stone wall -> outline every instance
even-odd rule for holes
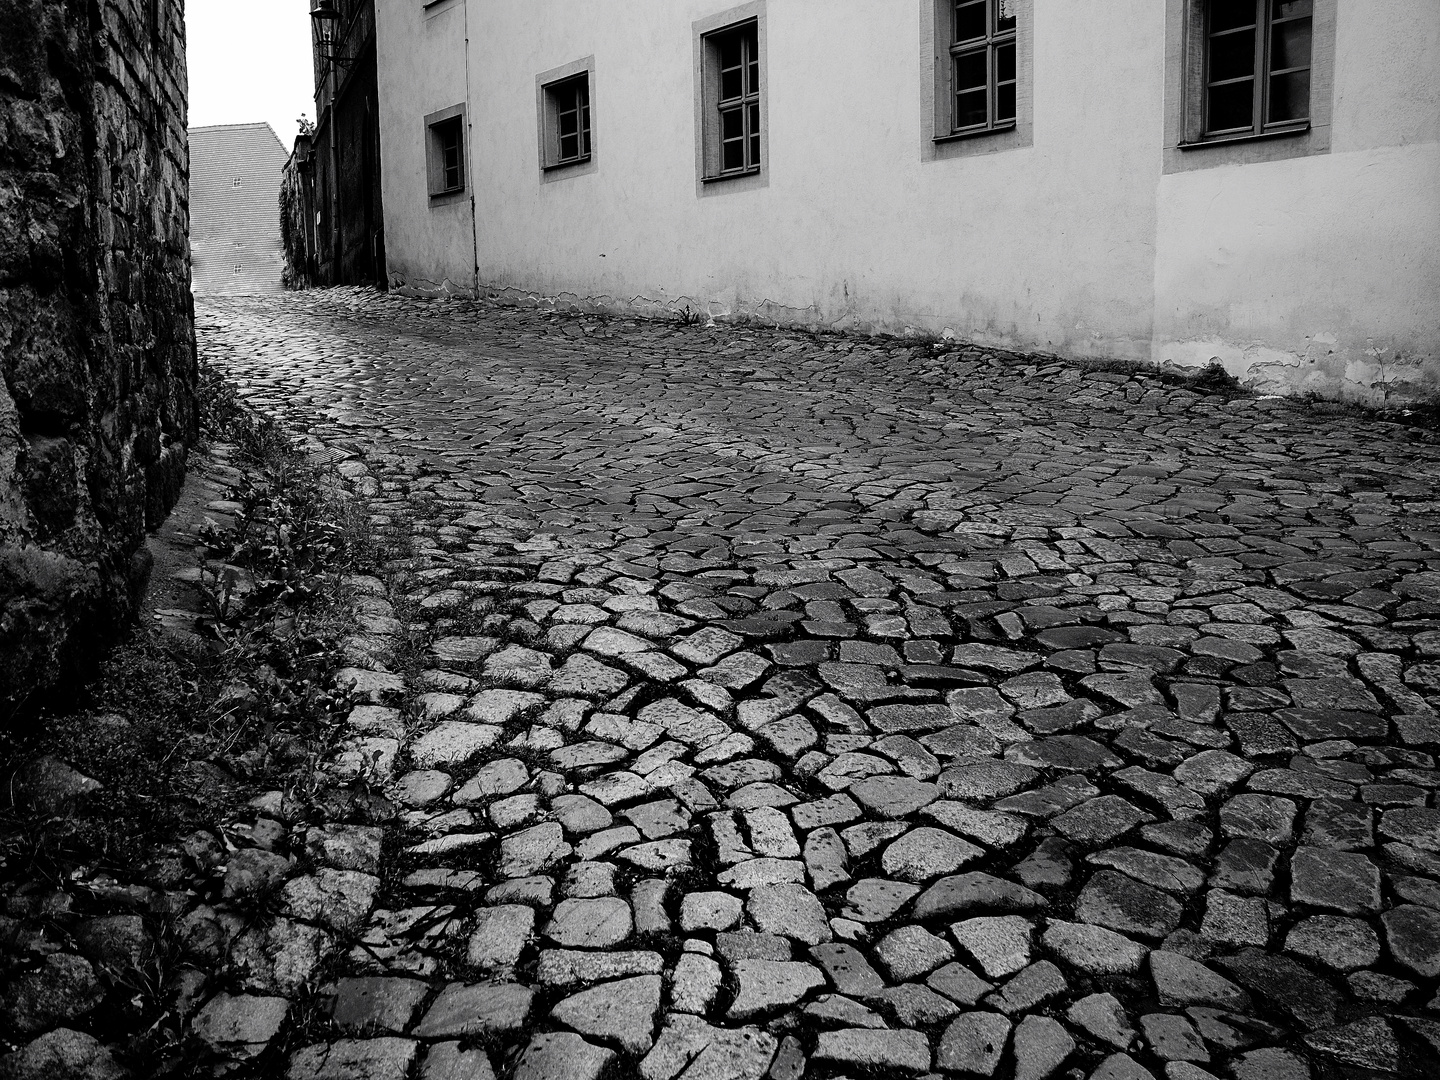
[[[143,534],[162,520],[179,491],[187,448],[196,438],[196,367],[188,250],[186,86],[182,0],[0,0],[0,425],[0,726],[44,697],[44,691],[130,617],[148,565]]]

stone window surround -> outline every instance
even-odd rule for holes
[[[430,206],[435,207],[467,198],[470,184],[468,155],[469,142],[465,103],[460,103],[426,115],[423,120],[427,171],[427,190]],[[460,120],[462,173],[462,185],[458,190],[444,191],[442,175],[443,167],[440,157],[440,146],[436,126],[456,118]]]
[[[921,97],[920,154],[922,163],[976,156],[1033,146],[1034,0],[1016,0],[1016,37],[1017,55],[1016,120],[1012,127],[955,135],[951,126],[950,84],[952,78],[950,54],[952,0],[919,0]]]
[[[1206,141],[1202,138],[1205,70],[1204,5],[1209,0],[1166,0],[1164,174],[1228,165],[1245,164],[1330,153],[1335,61],[1335,41],[1338,0],[1314,0],[1311,57],[1310,122],[1300,130]]]
[[[537,145],[540,179],[542,183],[552,183],[598,171],[598,149],[595,80],[595,59],[592,55],[548,70],[536,75]],[[590,152],[584,159],[561,163],[551,162],[549,151],[552,135],[555,129],[554,104],[548,89],[555,84],[569,80],[581,74],[587,75],[589,91],[590,133]]]
[[[693,68],[695,113],[696,194],[700,198],[722,195],[768,187],[770,162],[768,141],[769,115],[766,0],[750,0],[750,2],[726,9],[692,23]],[[760,132],[760,163],[758,171],[734,176],[717,176],[719,169],[718,117],[715,109],[718,99],[718,79],[713,78],[713,65],[707,61],[711,47],[707,39],[716,33],[747,22],[756,23],[759,62]]]

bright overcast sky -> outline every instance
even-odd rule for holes
[[[297,132],[296,119],[302,114],[315,119],[307,0],[186,0],[186,10],[190,127],[268,121],[288,152]]]

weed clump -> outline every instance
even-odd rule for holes
[[[313,785],[314,767],[332,746],[348,700],[329,685],[350,621],[345,576],[369,570],[375,556],[364,507],[348,496],[271,421],[246,408],[224,375],[202,361],[199,384],[203,452],[240,475],[231,497],[238,506],[227,523],[202,528],[197,554],[199,615],[190,634],[176,637],[153,625],[136,625],[98,665],[96,678],[41,713],[41,722],[22,732],[0,732],[0,776],[23,777],[27,763],[48,754],[69,762],[103,785],[80,806],[48,814],[16,796],[23,785],[12,780],[0,805],[0,893],[44,891],[97,873],[131,877],[153,849],[197,828],[213,828],[259,791],[280,789],[298,795]]]

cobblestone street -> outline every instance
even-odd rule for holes
[[[265,801],[230,896],[283,879],[278,919],[239,982],[201,1007],[195,1029],[238,1062],[260,1051],[302,1001],[315,971],[332,1036],[290,1056],[291,1080],[484,1078],[697,1080],[924,1075],[1180,1080],[1440,1076],[1440,718],[1440,448],[1399,426],[1269,398],[1206,396],[1142,375],[926,343],[620,320],[339,292],[198,301],[199,353],[235,377],[251,404],[283,419],[368,499],[375,527],[405,549],[386,577],[357,581],[359,625],[339,680],[359,694],[338,776],[366,775],[396,811],[359,803],[308,829]],[[224,904],[186,916],[191,940],[231,941]]]

